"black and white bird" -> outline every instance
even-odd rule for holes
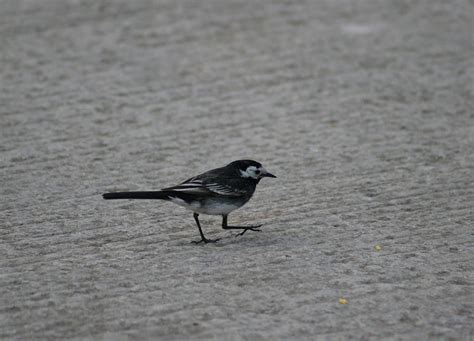
[[[176,186],[165,188],[159,191],[147,191],[125,192],[107,193],[103,194],[103,199],[159,199],[173,202],[194,212],[194,218],[200,233],[201,239],[192,243],[206,243],[215,242],[220,239],[207,239],[204,235],[198,218],[199,214],[218,215],[223,216],[222,229],[233,229],[244,230],[238,234],[243,235],[247,230],[258,231],[261,225],[245,226],[228,226],[227,219],[229,213],[241,207],[248,202],[254,193],[257,185],[262,178],[267,177],[277,178],[270,173],[258,162],[251,160],[237,160],[224,167],[211,170],[191,178]]]

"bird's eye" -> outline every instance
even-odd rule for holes
[[[257,174],[257,175],[261,173],[261,171],[259,170],[255,170],[255,174]]]

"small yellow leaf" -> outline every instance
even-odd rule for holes
[[[339,303],[344,305],[348,303],[347,299],[343,298],[339,298]]]
[[[381,249],[382,249],[380,245],[376,245],[375,248],[376,251],[381,251]]]

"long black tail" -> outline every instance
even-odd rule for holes
[[[134,192],[123,192],[107,193],[103,194],[103,199],[155,199],[170,200],[169,192],[161,191],[136,191]]]

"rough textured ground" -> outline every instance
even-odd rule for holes
[[[0,2],[0,179],[0,339],[181,339],[194,338],[231,340],[329,338],[473,339],[474,335],[473,221],[474,215],[473,1],[379,1],[375,0],[275,1],[36,1],[4,0]],[[190,213],[164,202],[102,201],[100,193],[116,190],[160,189],[197,173],[243,157],[258,159],[280,178],[263,181],[249,205],[230,216],[231,223],[265,222],[264,231],[237,238],[221,230],[219,218],[203,218],[204,230],[209,238],[224,237],[217,245],[191,245],[198,235]]]

